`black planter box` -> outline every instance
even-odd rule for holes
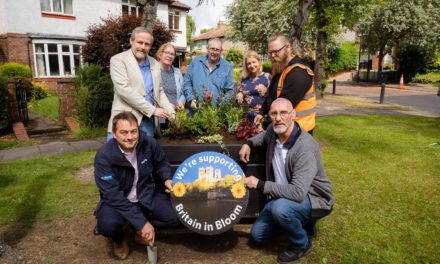
[[[173,172],[173,174],[182,162],[192,155],[205,151],[213,151],[226,154],[220,147],[218,144],[165,144],[164,141],[158,140],[164,150],[170,163]],[[265,179],[265,149],[254,149],[251,153],[250,163],[246,164],[240,161],[238,153],[242,145],[240,144],[225,144],[228,150],[231,158],[239,164],[246,176],[254,175],[256,177],[260,179]],[[255,218],[263,207],[265,203],[265,196],[260,192],[256,190],[249,190],[249,199],[247,209],[243,218],[241,219],[244,221]]]

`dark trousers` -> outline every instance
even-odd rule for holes
[[[139,209],[155,228],[160,227],[175,227],[179,225],[179,221],[176,216],[172,207],[169,195],[162,193],[156,192],[154,197],[153,204],[154,208],[152,212],[145,208],[139,203],[134,204]],[[126,221],[118,211],[105,203],[103,203],[96,214],[98,232],[102,235],[106,237],[112,238],[113,241],[120,244],[124,238],[124,232],[123,228]]]

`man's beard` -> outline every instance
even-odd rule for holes
[[[273,60],[271,60],[272,64],[272,75],[279,74],[281,73],[286,66],[286,63],[282,62],[278,62]]]

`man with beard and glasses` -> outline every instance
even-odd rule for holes
[[[112,106],[111,115],[108,126],[108,139],[112,138],[112,121],[115,115],[124,111],[130,111],[135,115],[138,120],[141,130],[145,132],[150,136],[154,136],[154,132],[159,129],[157,118],[175,118],[175,113],[174,106],[170,103],[164,91],[161,76],[160,64],[152,57],[148,55],[154,40],[153,36],[145,27],[137,27],[132,32],[130,39],[131,49],[117,54],[110,59],[110,73],[114,88],[114,97]]]
[[[265,131],[249,139],[247,143],[243,145],[239,153],[240,159],[245,163],[249,162],[251,149],[261,147],[266,148],[266,180],[259,179],[254,176],[248,176],[245,180],[246,187],[259,190],[270,198],[253,224],[251,232],[252,237],[257,243],[271,242],[276,235],[286,234],[290,244],[287,248],[278,254],[278,263],[293,263],[309,253],[312,247],[310,239],[314,234],[310,228],[314,227],[316,220],[328,215],[331,211],[334,203],[334,198],[331,185],[326,175],[320,155],[319,146],[312,136],[299,126],[294,120],[296,112],[290,101],[284,98],[278,98],[272,103],[268,114],[272,122]]]
[[[274,34],[268,40],[268,52],[273,65],[274,72],[272,80],[268,90],[268,95],[260,111],[260,114],[255,117],[254,123],[258,124],[263,121],[263,116],[267,115],[271,105],[275,99],[280,97],[288,99],[292,104],[296,112],[296,120],[301,127],[311,134],[313,134],[313,130],[315,126],[316,100],[314,82],[314,74],[309,65],[308,61],[301,57],[294,52],[287,36],[282,34]]]

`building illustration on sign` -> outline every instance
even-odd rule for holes
[[[215,169],[211,166],[207,166],[209,167],[201,167],[199,168],[198,179],[203,180],[205,180],[208,184],[215,183],[221,180],[222,179],[221,174],[221,170],[219,169]]]

